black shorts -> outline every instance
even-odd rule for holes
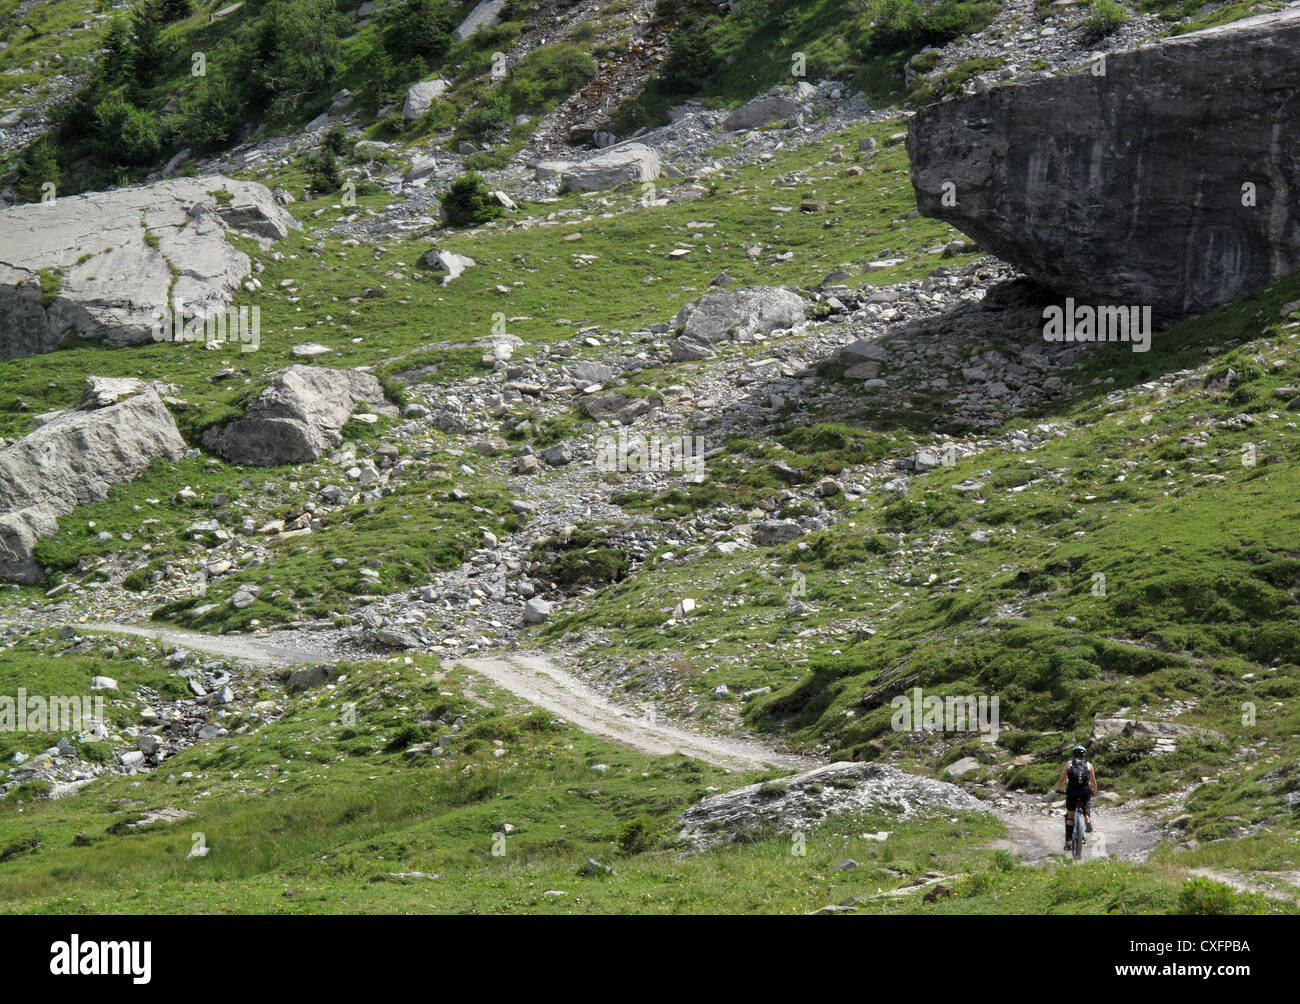
[[[1081,810],[1084,814],[1089,814],[1090,800],[1091,796],[1091,792],[1073,793],[1066,792],[1066,811],[1073,811],[1077,808]]]

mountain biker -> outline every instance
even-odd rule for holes
[[[1087,759],[1087,749],[1081,745],[1074,745],[1071,758],[1063,767],[1057,783],[1057,792],[1066,792],[1065,851],[1070,852],[1075,810],[1082,811],[1085,817],[1087,833],[1093,831],[1089,810],[1091,797],[1098,790],[1093,766]]]

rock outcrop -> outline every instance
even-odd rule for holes
[[[785,121],[794,117],[798,111],[798,103],[787,97],[775,94],[758,97],[737,108],[728,115],[722,124],[725,131],[741,131],[757,128],[771,121]]]
[[[652,148],[640,143],[626,143],[609,149],[584,162],[558,165],[561,179],[561,191],[594,191],[610,189],[629,182],[636,183],[656,180],[660,172],[660,159],[658,153]]]
[[[411,120],[418,118],[431,109],[435,100],[442,96],[450,85],[448,81],[441,79],[416,83],[409,87],[404,102],[402,114],[404,119]]]
[[[101,338],[111,346],[152,342],[156,324],[179,304],[189,316],[208,318],[224,312],[250,267],[250,258],[225,240],[228,229],[267,242],[281,239],[298,224],[278,205],[265,185],[215,176],[166,180],[150,185],[58,198],[53,203],[20,205],[0,213],[0,359],[13,359],[51,350],[74,338]]]
[[[481,30],[497,25],[500,21],[502,12],[505,6],[505,0],[481,0],[470,12],[464,20],[451,34],[452,42],[459,42],[469,38]]]
[[[677,361],[707,358],[711,355],[713,345],[720,340],[748,341],[758,334],[765,335],[778,329],[795,327],[806,320],[807,303],[801,296],[786,288],[755,286],[719,293],[708,294],[682,308],[675,321],[680,333],[671,346],[672,360]]]
[[[396,414],[395,409],[385,403],[380,380],[365,371],[294,365],[276,373],[272,383],[249,404],[244,416],[220,428],[211,428],[204,433],[203,444],[231,462],[255,467],[312,461],[341,442],[341,429],[358,405],[364,403],[377,413]]]
[[[908,773],[888,765],[866,762],[841,762],[829,764],[776,781],[755,784],[704,798],[679,816],[680,839],[702,850],[773,826],[783,832],[807,829],[833,814],[878,810],[908,818],[939,812],[949,814],[955,811],[989,812],[989,806],[955,785]]]
[[[129,481],[156,459],[178,460],[186,449],[172,416],[152,386],[107,407],[94,407],[104,385],[93,385],[90,379],[83,400],[92,405],[87,409],[70,409],[41,416],[42,422],[33,432],[0,452],[0,579],[29,584],[38,581],[42,573],[33,553],[38,540],[57,531],[57,519],[79,506],[103,500],[112,485]]]
[[[949,222],[1047,287],[1093,305],[1149,305],[1158,319],[1202,312],[1300,269],[1300,158],[1295,154],[1300,142],[1300,9],[1294,7],[1106,56],[1103,76],[1086,69],[1077,74],[1000,87],[976,96],[924,107],[910,121],[907,144],[920,212]]]

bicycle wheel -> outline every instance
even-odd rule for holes
[[[1082,821],[1082,814],[1076,811],[1076,815],[1073,832],[1072,843],[1072,851],[1073,857],[1076,861],[1081,860],[1084,840],[1083,834],[1085,825]]]

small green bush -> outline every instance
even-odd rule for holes
[[[1228,915],[1238,912],[1239,897],[1229,886],[1199,877],[1188,880],[1180,891],[1176,907],[1172,912],[1181,915]]]
[[[119,95],[115,95],[101,101],[93,107],[93,130],[102,160],[114,166],[143,166],[156,160],[160,152],[160,142],[153,115],[146,110],[136,106]]]
[[[423,741],[424,735],[421,729],[413,724],[407,724],[402,727],[388,743],[385,748],[387,752],[397,752]]]
[[[309,177],[312,190],[320,194],[336,191],[342,186],[342,179],[334,152],[327,147],[306,158],[304,167]]]
[[[494,200],[481,177],[473,173],[467,173],[453,183],[446,194],[441,197],[441,203],[446,212],[449,225],[456,227],[476,226],[501,216],[505,211]]]
[[[1112,0],[1091,0],[1087,15],[1081,23],[1083,34],[1088,40],[1098,40],[1111,34],[1127,22],[1127,11]]]
[[[628,821],[624,824],[617,838],[617,842],[621,852],[627,855],[635,855],[650,848],[652,841],[651,830],[645,820],[639,817]]]

